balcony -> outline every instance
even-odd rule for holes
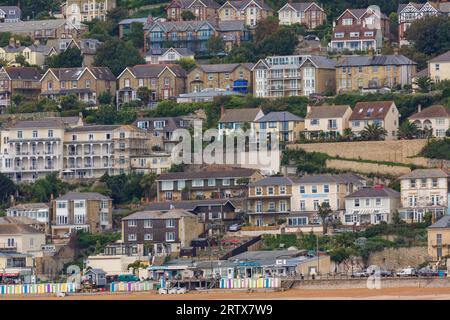
[[[16,252],[17,250],[17,245],[15,244],[10,245],[6,243],[0,243],[0,252]]]

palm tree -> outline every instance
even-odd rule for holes
[[[416,138],[419,133],[419,130],[417,126],[414,122],[406,121],[404,121],[400,126],[397,134],[399,139],[411,139]]]
[[[324,235],[327,234],[329,216],[332,212],[330,205],[328,202],[324,202],[318,206],[318,214],[321,219],[323,228],[323,233]]]
[[[146,198],[150,198],[151,194],[152,186],[153,188],[156,179],[156,175],[153,173],[149,174],[147,174],[143,175],[139,183],[141,188],[143,189],[144,194]]]
[[[374,141],[383,140],[386,135],[387,135],[387,131],[378,124],[373,123],[375,124],[367,124],[365,128],[360,132],[361,137],[365,140]]]
[[[343,138],[344,136],[345,140],[347,140],[351,141],[353,138],[354,134],[351,128],[345,128],[343,132]]]

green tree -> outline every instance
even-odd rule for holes
[[[58,54],[47,57],[44,62],[48,67],[53,68],[64,68],[81,67],[82,65],[83,59],[81,51],[76,47],[68,48],[64,51]]]
[[[402,221],[400,217],[400,215],[398,211],[399,210],[395,210],[393,214],[392,219],[393,224],[399,225]]]
[[[196,64],[195,60],[190,58],[180,58],[176,63],[180,65],[186,72],[188,72],[195,68]]]
[[[406,33],[407,40],[413,43],[414,49],[427,55],[437,55],[445,52],[450,49],[450,16],[440,15],[438,16],[429,16],[412,22]]]
[[[132,22],[130,26],[130,30],[126,37],[127,37],[127,40],[131,41],[134,46],[134,47],[142,49],[144,46],[144,36],[143,23],[137,22]]]
[[[109,125],[114,124],[116,123],[118,118],[116,108],[112,105],[109,104],[105,105],[100,105],[95,115],[95,122],[98,124],[102,124]]]
[[[191,21],[196,19],[196,17],[193,12],[189,11],[190,10],[186,10],[181,12],[181,17],[183,21]]]
[[[15,62],[21,66],[23,67],[27,67],[30,66],[28,62],[26,60],[25,56],[21,54],[20,54],[15,57]]]
[[[98,95],[98,101],[100,105],[104,105],[111,104],[113,102],[113,98],[114,98],[110,91],[105,91]]]
[[[431,90],[433,82],[431,78],[427,76],[421,76],[417,78],[416,78],[414,82],[414,84],[418,87],[418,91],[423,93],[427,93]]]
[[[142,57],[138,50],[129,42],[125,42],[122,40],[114,38],[105,42],[97,48],[97,53],[94,60],[94,65],[108,67],[116,77],[127,67],[132,66],[139,64],[145,64],[145,61]]]
[[[330,205],[328,202],[324,202],[318,206],[318,215],[321,219],[323,228],[323,234],[325,235],[327,234],[329,219],[329,217],[332,212]]]
[[[60,98],[60,105],[63,111],[71,110],[75,110],[80,108],[81,106],[80,102],[78,100],[77,96],[74,94],[69,94],[71,95],[64,96]]]
[[[11,179],[10,179],[5,175],[1,173],[0,174],[0,207],[2,207],[6,206],[9,202],[11,195],[15,194],[17,190],[15,185]]]
[[[364,140],[375,141],[383,140],[386,135],[387,135],[387,131],[378,124],[367,124],[364,128],[360,133],[361,136]]]
[[[406,120],[400,126],[397,134],[399,139],[413,139],[417,137],[419,133],[419,131],[417,125],[413,122]]]
[[[221,36],[218,35],[218,36],[213,35],[208,39],[207,44],[208,51],[212,54],[216,54],[219,53],[224,52],[225,46],[225,44]]]
[[[140,100],[141,101],[143,106],[148,106],[150,101],[151,95],[151,91],[146,87],[139,87],[137,91],[137,96]]]

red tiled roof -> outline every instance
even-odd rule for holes
[[[391,101],[374,101],[372,102],[358,102],[355,107],[349,119],[350,121],[355,120],[384,119],[385,118],[391,106],[395,102]]]

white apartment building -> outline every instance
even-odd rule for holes
[[[418,112],[409,117],[409,121],[413,122],[420,129],[431,129],[433,136],[441,138],[446,136],[446,132],[450,127],[450,108],[443,105],[434,105],[429,107],[422,110],[419,104]]]
[[[407,222],[419,222],[423,221],[424,215],[429,212],[437,219],[447,213],[448,204],[448,174],[444,171],[440,169],[417,169],[408,174],[404,175],[400,177],[401,189],[401,206],[399,212],[401,219]]]
[[[44,203],[26,203],[24,204],[19,204],[9,207],[11,208],[6,209],[6,213],[7,217],[25,217],[36,220],[41,223],[44,223],[47,230],[49,228],[51,216],[50,218],[50,208],[48,204]]]
[[[397,210],[400,205],[400,193],[392,189],[381,186],[376,186],[369,188],[362,188],[352,193],[345,197],[345,212],[342,218],[342,223],[348,225],[377,224],[381,222],[391,223],[393,213]]]
[[[336,213],[334,217],[338,217],[343,212],[345,204],[345,196],[346,196],[365,186],[366,182],[362,177],[351,173],[344,173],[346,174],[331,175],[323,174],[302,176],[293,186],[291,205],[291,211],[310,212],[318,213],[319,207],[322,203],[329,203],[331,210]]]
[[[116,0],[67,0],[62,6],[62,11],[66,18],[75,26],[80,26],[82,22],[88,22],[97,19],[102,21],[106,20],[106,16],[108,12],[112,9],[116,7]]]
[[[1,164],[0,171],[15,181],[33,181],[40,178],[51,172],[62,172],[63,168],[63,154],[64,132],[67,127],[74,127],[83,125],[82,119],[78,117],[70,117],[62,118],[56,117],[30,121],[19,121],[1,130],[0,153]]]
[[[291,56],[275,56],[260,60],[252,67],[254,88],[254,96],[272,98],[290,96],[308,96],[314,93],[334,92],[335,88],[335,63],[323,56],[297,55]]]
[[[0,155],[1,163],[0,171],[15,181],[33,181],[43,177],[50,172],[57,172],[60,177],[67,179],[98,178],[107,173],[111,175],[131,172],[131,157],[149,154],[153,144],[162,145],[162,137],[155,137],[145,130],[129,125],[85,125],[80,117],[68,117],[66,118],[49,118],[31,121],[20,121],[1,130],[1,151]]]

